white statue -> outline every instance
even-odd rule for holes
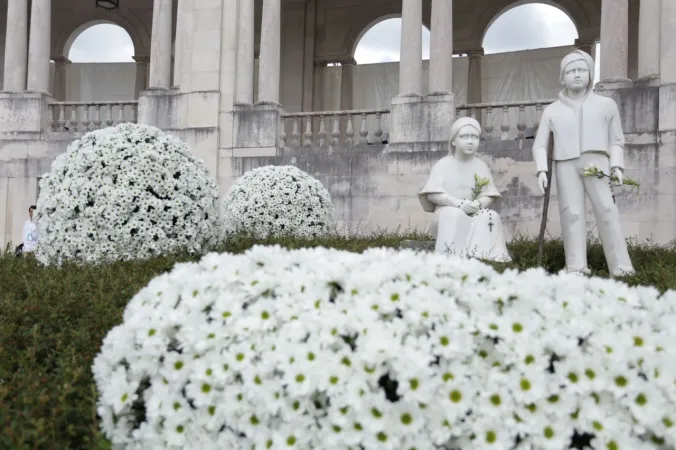
[[[495,186],[488,165],[475,155],[480,143],[480,124],[472,118],[461,118],[452,125],[450,136],[450,153],[435,164],[426,184],[418,195],[420,201],[425,211],[435,213],[436,221],[433,231],[436,235],[435,251],[441,253],[449,252],[458,255],[504,262],[511,261],[505,242],[501,220],[496,212],[488,209],[495,199],[501,197]]]
[[[583,51],[576,50],[563,58],[560,68],[560,81],[564,87],[557,101],[547,107],[543,112],[532,150],[538,176],[539,186],[543,194],[547,185],[547,173],[548,169],[547,152],[551,132],[554,140],[553,154],[566,265],[568,271],[588,274],[586,236],[586,204],[585,193],[590,198],[606,259],[611,275],[620,276],[634,272],[621,226],[619,214],[608,178],[583,176],[584,169],[591,165],[616,178],[618,185],[623,183],[624,151],[624,137],[618,108],[614,100],[594,93],[590,77],[595,67],[592,57]]]

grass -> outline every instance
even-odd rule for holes
[[[176,262],[191,261],[199,257],[182,254],[156,258],[151,260],[82,267],[67,265],[60,268],[42,267],[32,257],[17,259],[10,253],[0,257],[0,449],[108,449],[109,445],[100,433],[96,413],[96,394],[90,367],[103,338],[112,327],[121,322],[123,310],[130,298],[154,277],[171,269]],[[632,243],[629,250],[638,273],[623,280],[632,285],[653,285],[662,291],[676,288],[676,247]],[[371,247],[395,247],[404,239],[430,239],[416,233],[408,235],[382,234],[346,237],[335,236],[309,241],[293,239],[270,240],[262,242],[246,238],[233,239],[218,251],[241,252],[255,244],[277,244],[290,248],[324,246],[359,252]],[[508,246],[514,258],[514,263],[495,265],[500,270],[509,267],[524,269],[533,267],[536,261],[537,242],[519,237]],[[554,240],[546,243],[544,267],[555,273],[564,267],[562,242]],[[589,249],[589,262],[594,276],[609,276],[599,242],[591,242]]]

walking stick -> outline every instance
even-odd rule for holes
[[[543,210],[539,235],[538,242],[537,265],[543,267],[544,242],[550,196],[551,188],[551,182],[553,170],[552,163],[553,165],[553,133],[550,133],[549,139],[549,143],[547,151],[547,164],[548,170],[546,174],[547,178],[547,185],[545,189],[544,197]]]

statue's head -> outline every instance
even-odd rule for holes
[[[562,59],[560,69],[560,83],[570,92],[579,92],[591,89],[592,74],[595,65],[592,56],[585,52],[580,50],[575,50]]]
[[[475,119],[468,117],[464,117],[455,121],[451,128],[449,143],[450,141],[451,153],[454,153],[459,150],[466,155],[473,155],[478,149],[480,140],[481,126]]]

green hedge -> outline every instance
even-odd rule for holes
[[[46,268],[41,266],[31,257],[19,259],[5,254],[0,259],[0,449],[105,449],[109,447],[99,430],[96,414],[96,394],[91,371],[91,364],[106,333],[121,320],[123,310],[130,298],[156,275],[168,271],[177,262],[196,259],[184,254],[141,262],[118,263],[105,266]],[[653,284],[661,289],[676,288],[676,249],[632,246],[631,252],[638,273],[627,281],[633,284]],[[312,242],[293,240],[269,241],[261,244],[277,243],[292,248],[321,245],[355,251],[376,246],[394,247],[402,240],[420,237],[379,235],[359,238],[330,238]],[[509,245],[516,261],[510,266],[521,268],[533,267],[537,250],[535,241],[518,240]],[[563,267],[563,250],[560,242],[549,242],[546,249],[546,267],[553,272]],[[599,244],[592,244],[590,252],[590,264],[596,275],[608,275]],[[243,238],[231,241],[223,251],[240,252],[251,246],[253,241]]]

